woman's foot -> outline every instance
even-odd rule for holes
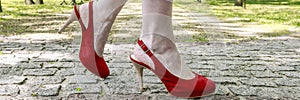
[[[102,0],[98,2],[92,2],[84,4],[78,7],[75,6],[75,7],[74,11],[70,17],[67,22],[59,31],[60,32],[69,25],[69,24],[78,19],[80,24],[82,28],[82,38],[80,50],[79,55],[80,60],[85,67],[90,71],[95,74],[103,78],[107,77],[109,74],[109,70],[105,61],[102,55],[105,44],[108,37],[109,32],[115,19],[117,15],[120,11],[127,0]]]
[[[135,67],[137,70],[140,86],[141,91],[143,87],[143,82],[142,78],[143,72],[142,68],[148,68],[158,76],[164,84],[169,93],[177,97],[190,98],[205,96],[213,93],[216,87],[214,81],[210,80],[205,77],[195,73],[190,70],[188,66],[184,63],[179,54],[175,45],[172,41],[165,37],[155,34],[154,35],[144,36],[140,39],[136,48],[133,54],[130,58],[133,62]],[[149,42],[149,39],[155,39],[153,40]]]
[[[212,81],[206,78],[191,71],[190,69],[182,59],[179,53],[175,44],[173,35],[171,17],[161,14],[149,13],[151,14],[143,14],[143,28],[142,33],[133,54],[131,55],[131,59],[137,69],[140,81],[140,88],[142,88],[142,68],[147,68],[154,72],[162,81],[166,87],[169,93],[175,96],[180,97],[188,98],[197,97],[208,95],[214,92],[215,88],[215,83]]]

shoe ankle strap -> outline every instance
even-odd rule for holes
[[[138,42],[138,44],[141,48],[149,57],[153,56],[153,52],[152,54],[151,50],[148,49],[148,48],[143,41],[139,39]]]

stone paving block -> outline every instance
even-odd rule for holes
[[[129,57],[123,57],[113,56],[109,62],[110,63],[131,63],[131,59],[130,61]],[[130,66],[125,66],[128,67]],[[125,67],[124,65],[123,67]],[[129,55],[128,54],[128,56],[129,56]]]
[[[64,77],[60,76],[41,76],[43,77],[39,76],[41,77],[29,77],[28,79],[28,83],[35,84],[60,84],[66,79]]]
[[[75,68],[85,68],[81,62],[74,62],[73,61]]]
[[[258,90],[259,97],[262,97],[272,99],[293,99],[297,98],[298,94],[300,93],[299,90],[298,90],[294,87],[283,87],[277,88],[261,87],[253,87],[257,89],[255,90]]]
[[[284,95],[284,94],[279,88],[275,88],[263,87],[255,87],[256,89],[257,91],[258,89],[257,93],[259,96],[260,97],[271,99],[279,99],[283,97]]]
[[[256,86],[271,87],[277,87],[277,85],[273,82],[277,79],[267,78],[251,78],[247,79],[243,79],[239,80],[240,82],[247,85]]]
[[[155,95],[151,98],[154,100],[176,100],[181,99],[173,96],[167,95],[157,94],[159,95]]]
[[[245,70],[248,71],[264,71],[267,67],[266,66],[258,65],[252,65],[248,67],[245,67]]]
[[[267,62],[271,62],[275,61],[275,58],[274,58],[267,56],[261,56],[260,55],[259,60]]]
[[[217,91],[213,94],[220,95],[229,95],[231,93],[229,89],[225,86],[218,84],[216,86],[216,90],[214,91]]]
[[[43,47],[35,46],[37,47],[25,47],[25,50],[30,51],[41,51],[45,48]]]
[[[203,65],[200,63],[191,63],[193,64],[188,64],[189,67],[193,69],[215,69],[217,68],[213,65]]]
[[[299,68],[300,64],[300,60],[297,62],[288,62],[287,64],[283,64],[279,66],[288,66],[295,67],[295,69],[300,70],[300,66]],[[300,55],[300,54],[299,53],[299,55]]]
[[[8,50],[10,51],[1,51],[3,55],[4,54],[12,54],[13,52],[13,50]]]
[[[255,88],[242,86],[231,86],[227,88],[232,92],[237,95],[246,96],[254,96],[258,95],[257,92],[257,90]]]
[[[215,70],[201,70],[203,69],[199,70],[196,70],[192,69],[192,71],[203,76],[207,77],[211,77],[213,75],[209,75],[212,74],[210,72]]]
[[[84,75],[86,70],[86,68],[64,68],[59,70],[58,70],[56,74],[57,75],[64,76],[79,75]]]
[[[240,67],[238,66],[245,66],[243,65],[233,65],[219,64],[221,65],[216,65],[216,68],[222,71],[235,70],[236,70]]]
[[[41,55],[42,51],[17,51],[13,53],[16,57],[31,58],[29,59],[36,58],[37,58]]]
[[[264,71],[251,71],[251,74],[258,78],[281,78],[282,76],[277,73],[274,73],[268,70]]]
[[[226,84],[237,84],[238,82],[238,78],[236,77],[206,77],[212,80],[217,83]]]
[[[124,68],[109,68],[110,70],[110,76],[114,76],[121,75],[124,70]]]
[[[145,76],[143,77],[144,83],[157,84],[162,84],[161,80],[156,76]],[[138,78],[136,77],[135,77],[136,79]]]
[[[12,75],[21,76],[23,73],[23,69],[22,68],[13,66],[14,67],[8,68],[0,68],[0,75]]]
[[[147,95],[143,95],[137,94],[139,95],[133,94],[129,95],[106,95],[97,99],[102,100],[152,100],[150,98],[152,97]]]
[[[122,95],[135,94],[140,93],[138,83],[135,76],[133,76],[133,74],[131,75],[123,75],[115,77],[108,78],[104,80],[104,84],[105,83],[107,87],[105,87],[105,92],[108,94],[106,95],[111,95],[115,94]],[[129,84],[131,85],[128,85]]]
[[[0,85],[0,96],[15,96],[19,94],[19,90],[20,91],[18,86],[16,85]]]
[[[51,76],[55,74],[57,70],[58,69],[26,69],[25,68],[24,73],[23,75],[28,76]]]
[[[100,99],[101,94],[71,94],[66,97],[61,100],[111,100],[109,99]]]
[[[12,48],[5,48],[5,51],[17,51],[24,50],[26,48],[24,47],[14,47]]]
[[[0,100],[11,100],[16,99],[10,96],[0,96]]]
[[[38,57],[32,54],[27,53],[27,54],[13,53],[13,54],[16,58],[29,59],[29,60],[35,57]]]
[[[30,62],[32,63],[19,63],[15,66],[21,67],[23,69],[38,69],[42,68],[42,65],[44,64],[40,63]]]
[[[38,86],[34,86],[31,91],[31,95],[34,96],[55,96],[59,95],[59,92],[61,88],[61,85],[36,85]]]
[[[264,66],[268,64],[267,62],[259,61],[245,61],[244,63],[252,65],[260,65]]]
[[[77,57],[71,56],[67,56],[62,58],[61,58],[57,61],[62,62],[80,62],[79,57],[75,56]]]
[[[107,63],[107,65],[111,68],[131,68],[134,66],[130,63]]]
[[[252,74],[248,71],[238,70],[230,70],[226,71],[223,71],[221,72],[222,76],[235,77],[250,77],[251,75]]]
[[[45,62],[47,63],[43,63],[43,67],[48,68],[71,68],[75,66],[75,64],[71,62]]]
[[[299,88],[300,87],[284,87],[279,89],[281,92],[284,98],[294,98],[292,99],[296,98],[299,98],[299,93],[300,95]]]
[[[223,76],[223,72],[218,70],[212,70],[208,72],[210,73],[206,76],[215,77],[219,77]]]
[[[146,76],[156,76],[152,71],[148,70],[143,70],[143,75]],[[132,67],[132,69],[134,72],[133,71],[134,76],[137,76],[136,73],[137,75],[136,69]],[[136,78],[137,77],[135,77],[135,78]]]
[[[294,67],[284,66],[268,66],[269,69],[273,71],[295,71],[295,68]]]
[[[280,72],[278,73],[283,74],[290,78],[300,78],[300,72],[294,71],[288,71],[284,72]]]
[[[64,100],[86,100],[87,98],[85,97],[88,97],[87,94],[71,94],[66,97],[62,99]],[[92,97],[88,96],[91,98],[96,99],[98,100],[98,97]],[[93,99],[91,99],[91,100],[92,100]]]
[[[54,59],[52,60],[56,59],[55,60],[60,58],[65,56],[65,53],[54,51],[44,51],[46,52],[42,52],[40,56],[38,57],[42,59],[45,58],[50,59]]]
[[[14,65],[19,63],[28,62],[28,59],[26,58],[19,58],[15,57],[12,55],[1,55],[0,58],[0,64],[9,64]]]
[[[223,62],[227,65],[226,66],[234,65],[237,66],[242,66],[247,64],[243,61],[237,61],[227,60]]]
[[[10,64],[4,64],[0,63],[0,68],[10,68],[14,66]]]
[[[30,61],[32,62],[57,62],[58,60],[59,59],[53,58],[54,59],[44,58],[35,58]]]
[[[285,78],[284,78],[279,78],[281,79],[278,79],[274,82],[280,86],[300,86],[300,79]]]
[[[62,91],[68,94],[68,95],[73,94],[101,94],[103,90],[101,85],[99,84],[68,84],[64,87],[62,87]]]
[[[98,82],[97,79],[97,78],[91,76],[83,75],[73,75],[75,76],[71,76],[67,78],[67,82],[70,84],[96,84]]]
[[[7,84],[20,84],[24,83],[24,81],[28,78],[21,76],[8,76],[0,75],[0,85]]]
[[[62,97],[56,96],[48,96],[50,97],[44,96],[40,96],[36,95],[38,96],[28,97],[18,97],[14,99],[17,100],[62,100]]]
[[[166,88],[163,84],[145,84],[144,87],[144,92],[146,89],[146,92],[150,92],[152,94],[166,94],[164,95],[168,94],[168,92]]]

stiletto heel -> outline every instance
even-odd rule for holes
[[[143,90],[143,69],[144,67],[138,64],[133,62],[133,64],[137,72],[137,76],[139,84],[140,92],[143,92],[144,88]]]
[[[73,22],[77,20],[75,13],[76,12],[72,12],[72,13],[65,24],[58,30],[58,33],[60,33]]]

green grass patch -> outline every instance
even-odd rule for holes
[[[264,33],[261,35],[268,37],[275,37],[280,36],[287,35],[291,34],[289,30],[274,30],[274,32]]]
[[[39,30],[35,30],[38,28],[42,26],[46,26],[50,24],[58,24],[56,23],[44,23],[48,21],[61,20],[66,20],[66,18],[60,17],[59,17],[55,14],[62,14],[67,12],[65,11],[70,11],[73,9],[73,5],[60,5],[60,4],[62,0],[44,0],[45,4],[41,5],[26,5],[23,0],[2,0],[2,4],[3,12],[0,13],[0,35],[15,35],[25,33],[42,33],[46,31]],[[48,32],[52,33],[50,32],[56,32],[56,30],[52,30]],[[78,2],[81,0],[77,0]]]
[[[209,42],[208,38],[207,38],[206,34],[202,34],[198,35],[193,35],[193,37],[192,37],[195,41],[202,42]]]
[[[76,89],[77,92],[81,92],[83,90],[79,87],[77,88]]]
[[[71,5],[60,5],[60,1],[62,0],[44,0],[44,3],[46,4],[40,5],[26,5],[24,2],[24,0],[4,0],[6,1],[2,1],[3,11],[0,15],[2,16],[0,20],[2,20],[1,21],[10,19],[14,18],[18,18],[31,17],[38,16],[55,13],[61,13],[66,10],[71,10],[73,6]]]
[[[188,10],[194,12],[207,12],[218,17],[218,18],[226,20],[226,19],[231,18],[240,18],[249,19],[249,20],[242,22],[244,21],[237,21],[244,23],[255,22],[259,24],[276,24],[294,26],[300,26],[300,11],[300,0],[247,0],[247,9],[242,9],[244,8],[240,7],[233,6],[235,0],[207,0],[205,4],[209,4],[208,5],[204,5],[199,3],[195,0],[178,0],[177,2],[176,0],[174,5]]]

